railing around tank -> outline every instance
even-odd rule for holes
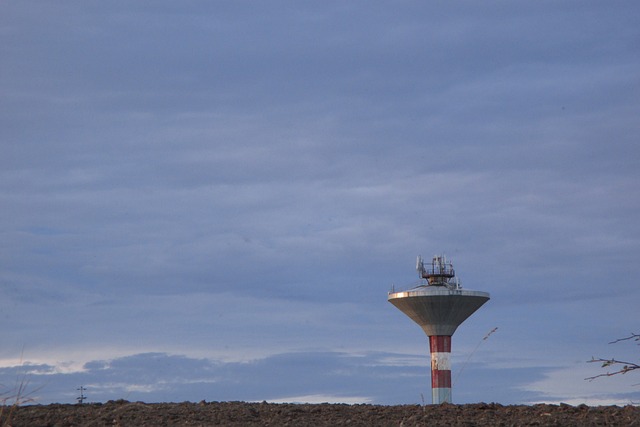
[[[422,279],[409,285],[405,285],[397,288],[394,284],[391,285],[391,289],[388,293],[389,295],[394,293],[403,292],[407,292],[416,289],[426,287],[435,288],[440,286],[434,285],[430,285],[426,279]],[[451,290],[462,289],[462,287],[459,281],[454,282],[456,283],[449,283],[448,284],[441,286]]]

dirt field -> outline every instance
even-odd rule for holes
[[[98,404],[66,405],[62,404],[4,407],[0,420],[0,426],[28,427],[51,426],[232,426],[640,426],[640,406],[609,406],[597,407],[561,405],[505,406],[497,404],[435,405],[420,406],[416,405],[394,406],[330,404],[282,404],[227,402],[173,403],[149,404],[121,400]]]

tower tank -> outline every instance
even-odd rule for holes
[[[431,264],[425,264],[421,256],[418,256],[416,267],[422,282],[415,287],[402,291],[391,290],[388,295],[388,301],[398,308],[420,326],[429,338],[431,360],[432,400],[433,404],[446,403],[452,403],[451,382],[451,365],[450,361],[451,347],[451,339],[458,326],[490,299],[489,293],[463,289],[456,277],[452,263],[447,261],[444,255],[435,255],[432,260]]]

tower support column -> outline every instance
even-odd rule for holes
[[[450,361],[451,345],[451,336],[437,335],[429,336],[431,359],[432,400],[432,404],[448,403],[452,403],[451,388],[451,365]]]

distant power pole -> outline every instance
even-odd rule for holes
[[[87,398],[84,394],[84,391],[88,390],[82,386],[77,389],[79,392],[80,390],[80,396],[76,398],[79,404],[83,404],[84,400],[88,399]]]

